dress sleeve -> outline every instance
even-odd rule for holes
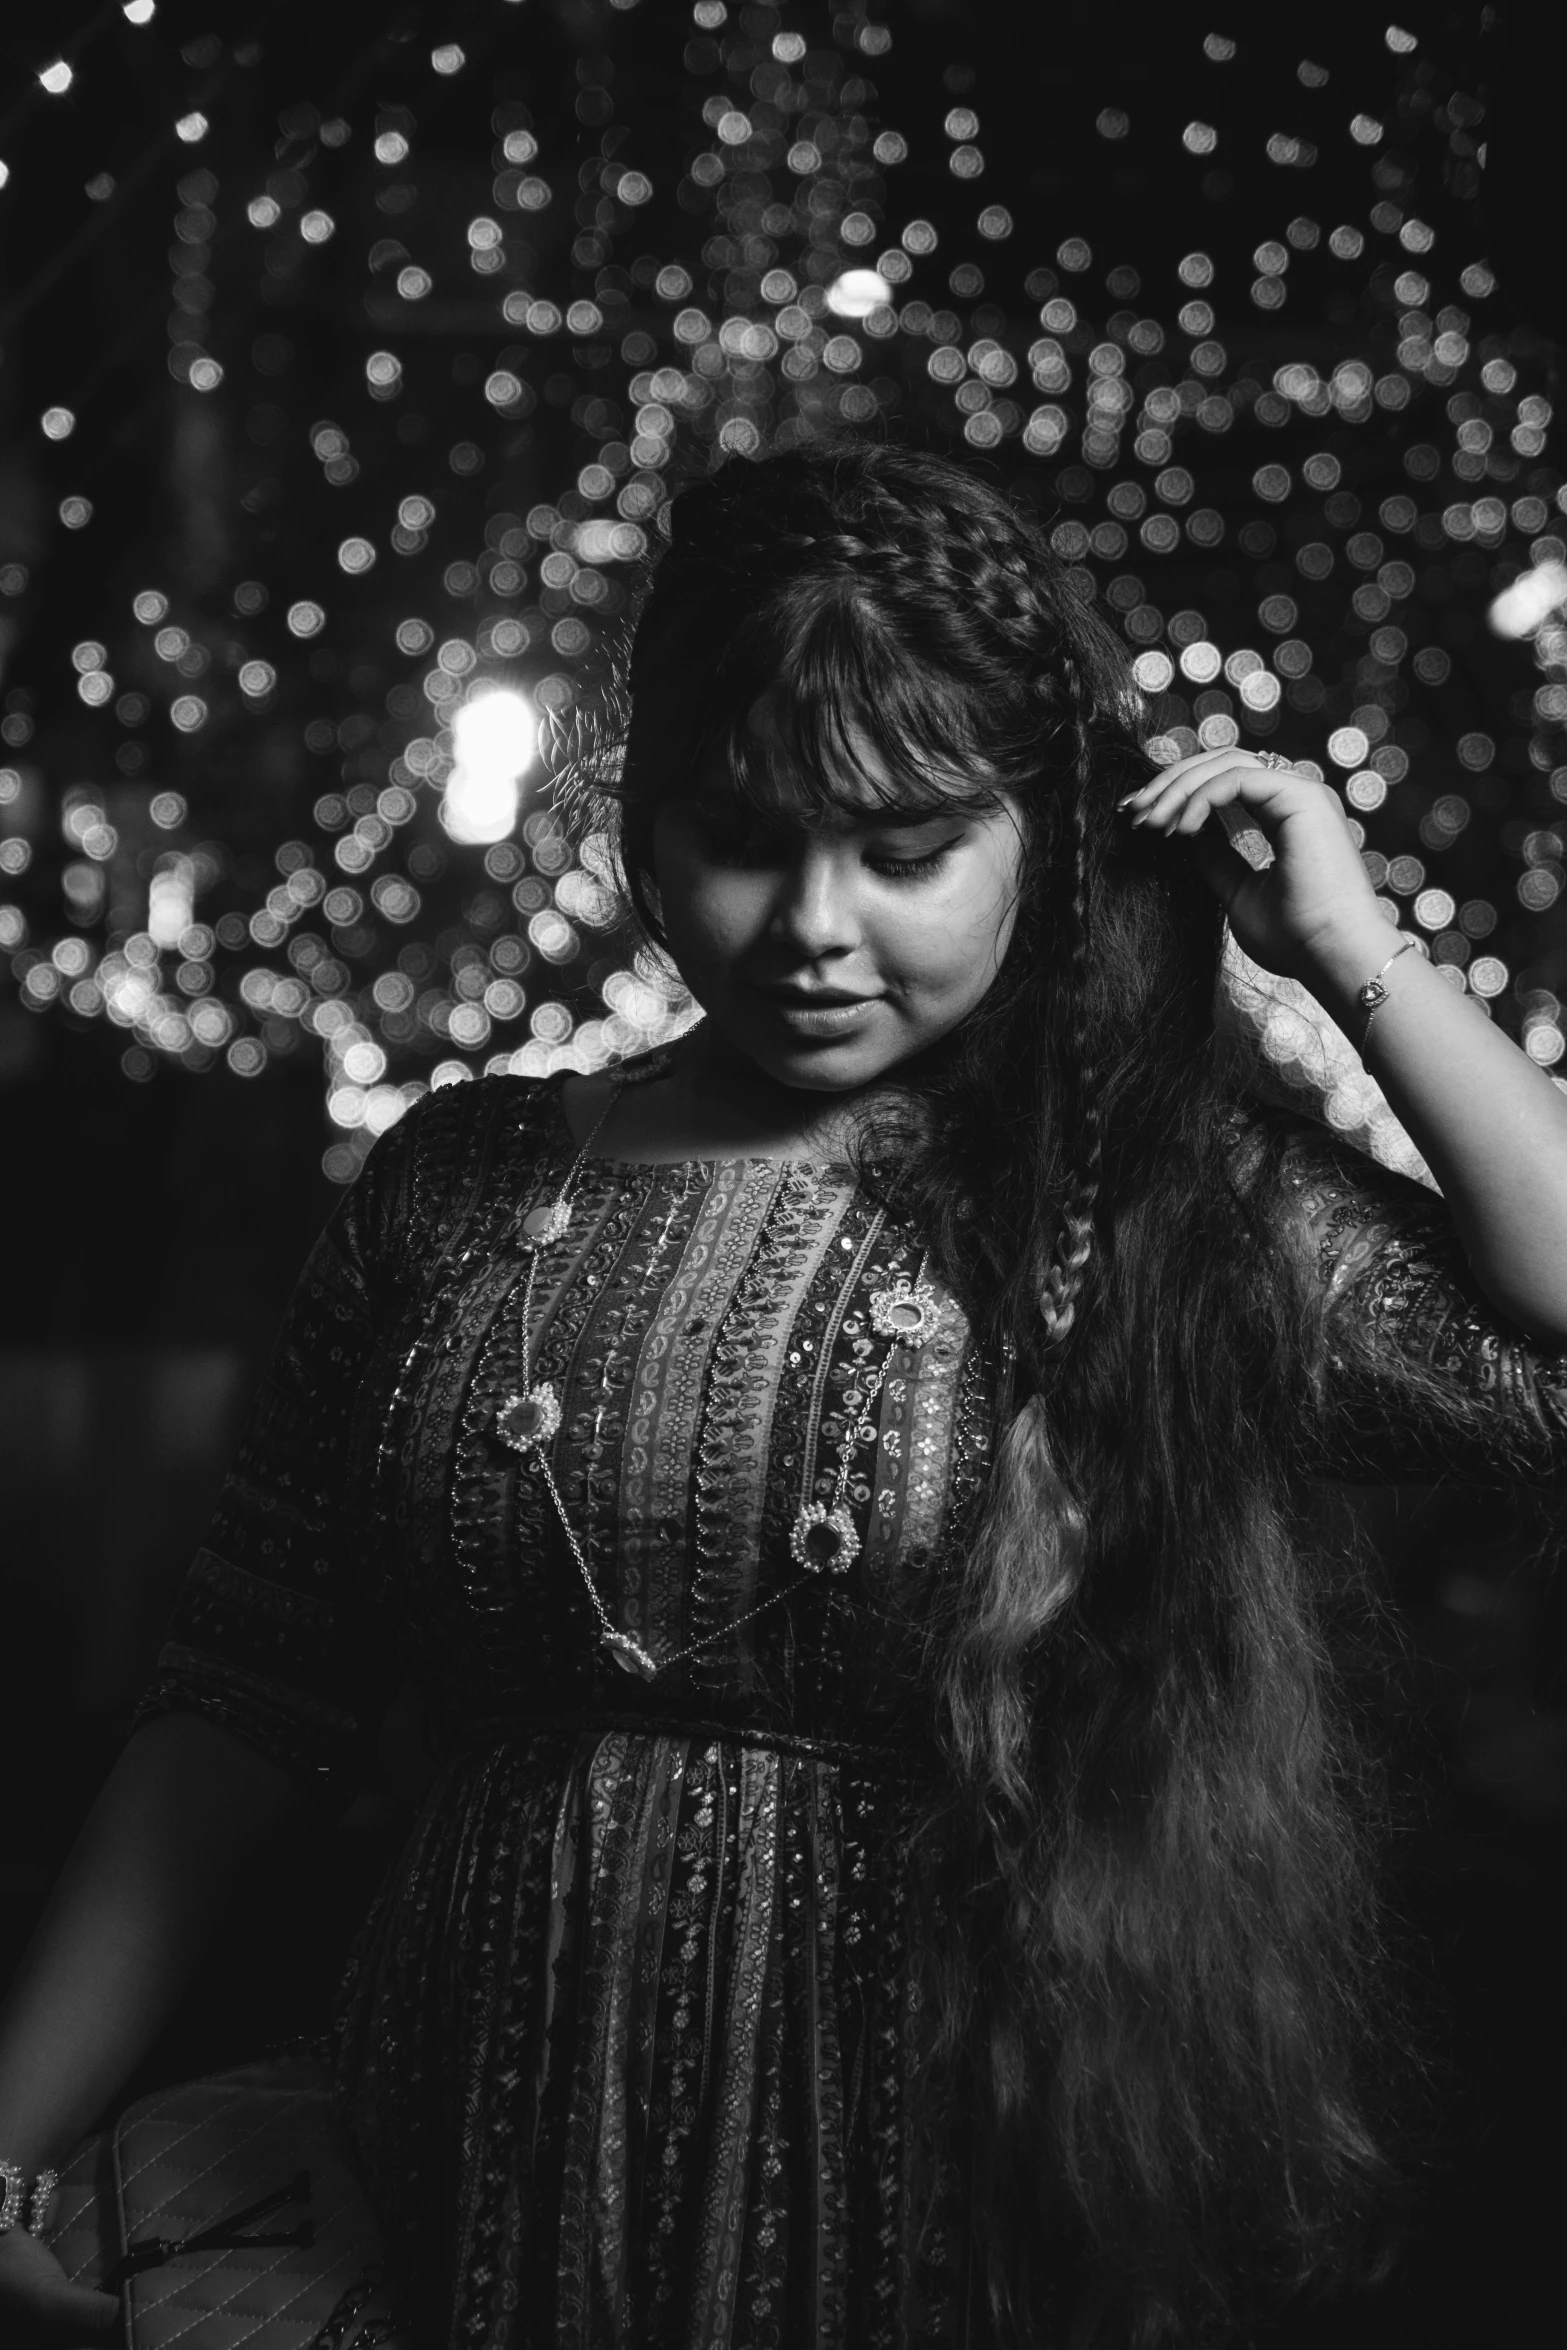
[[[1438,1479],[1449,1474],[1481,1482],[1511,1479],[1556,1483],[1567,1477],[1567,1350],[1537,1341],[1488,1302],[1476,1283],[1441,1195],[1365,1157],[1327,1130],[1290,1119],[1280,1161],[1286,1217],[1308,1265],[1319,1306],[1326,1473],[1352,1480]]]
[[[348,1792],[366,1764],[397,1674],[389,1650],[361,1598],[358,1532],[350,1506],[348,1470],[360,1386],[406,1250],[415,1154],[411,1130],[424,1123],[422,1102],[380,1140],[307,1259],[264,1372],[208,1533],[176,1598],[154,1677],[137,1707],[132,1728],[165,1712],[193,1711],[234,1731],[328,1801]]]

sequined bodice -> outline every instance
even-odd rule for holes
[[[437,1093],[384,1137],[308,1264],[140,1713],[197,1710],[331,1796],[357,1784],[388,1698],[410,1673],[423,1693],[439,1767],[362,1932],[338,2001],[333,2061],[339,2104],[421,2340],[467,2350],[743,2350],[764,2340],[852,2350],[975,2350],[992,2338],[972,2295],[970,2189],[957,2158],[914,2126],[922,2048],[913,1837],[936,1770],[915,1662],[956,1576],[987,1480],[991,1372],[949,1296],[923,1346],[888,1352],[870,1301],[919,1262],[919,1247],[840,1166],[747,1159],[651,1166],[584,1160],[568,1226],[537,1259],[531,1351],[525,1344],[526,1216],[556,1196],[573,1154],[558,1084],[494,1079]],[[1536,1350],[1477,1297],[1442,1201],[1304,1129],[1291,1137],[1278,1202],[1320,1299],[1325,1444],[1355,1477],[1491,1466],[1559,1475],[1567,1455],[1567,1355]],[[659,1655],[702,1639],[700,1656],[647,1684],[610,1662],[548,1493],[501,1426],[526,1368],[559,1396],[549,1461],[608,1613]],[[844,1499],[860,1549],[845,1573],[799,1579],[789,1540],[802,1505],[834,1491],[845,1431],[854,1433]]]
[[[919,1266],[920,1248],[861,1193],[845,1167],[754,1159],[649,1165],[586,1159],[576,1181],[568,1231],[540,1245],[530,1361],[522,1321],[528,1254],[522,1219],[557,1193],[574,1150],[553,1088],[495,1137],[496,1164],[475,1224],[433,1269],[413,1266],[400,1285],[394,1322],[365,1371],[355,1469],[364,1516],[382,1528],[372,1580],[433,1698],[464,1713],[635,1696],[598,1648],[585,1594],[542,1481],[504,1440],[498,1424],[529,1371],[556,1389],[562,1421],[549,1449],[557,1486],[610,1617],[661,1656],[700,1640],[703,1653],[659,1678],[657,1703],[683,1698],[804,1730],[859,1733],[897,1713],[908,1676],[898,1668],[983,1475],[988,1383],[957,1306],[943,1298],[930,1342],[892,1348],[871,1329],[870,1296]],[[862,1549],[847,1570],[802,1588],[788,1540],[801,1504],[832,1494],[844,1430],[863,1411],[866,1373],[886,1360],[889,1368],[852,1466],[847,1495]]]

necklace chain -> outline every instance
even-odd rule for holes
[[[611,1620],[556,1483],[548,1448],[561,1423],[561,1406],[552,1383],[534,1379],[534,1301],[539,1256],[545,1244],[563,1238],[570,1227],[572,1199],[585,1161],[625,1088],[622,1077],[578,1149],[553,1201],[522,1218],[522,1234],[529,1248],[529,1268],[524,1292],[522,1390],[504,1398],[495,1431],[539,1475],[549,1496],[598,1623],[599,1636],[619,1667],[648,1680],[718,1644],[822,1575],[845,1573],[862,1547],[846,1501],[856,1448],[876,1437],[871,1411],[880,1395],[899,1344],[918,1349],[935,1330],[938,1308],[928,1280],[928,1250],[913,1281],[902,1275],[871,1298],[873,1330],[890,1341],[885,1357],[850,1393],[850,1415],[838,1448],[838,1468],[831,1501],[805,1503],[796,1515],[789,1552],[802,1571],[795,1580],[711,1633],[659,1658]]]

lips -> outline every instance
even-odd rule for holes
[[[865,1015],[881,998],[841,990],[757,986],[754,992],[770,1021],[800,1044],[814,1040],[823,1044],[859,1032]]]
[[[844,991],[802,988],[786,985],[759,985],[757,991],[787,1008],[805,1010],[834,1008],[873,1002],[876,997]]]

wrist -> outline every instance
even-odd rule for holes
[[[1358,1043],[1376,1006],[1363,1004],[1360,992],[1380,975],[1380,987],[1390,990],[1398,974],[1423,945],[1414,932],[1403,930],[1379,914],[1365,921],[1319,937],[1304,958],[1298,975],[1338,1025]]]
[[[36,2235],[43,2229],[59,2176],[55,2168],[31,2168],[5,2156],[0,2156],[0,2235],[23,2231]]]

